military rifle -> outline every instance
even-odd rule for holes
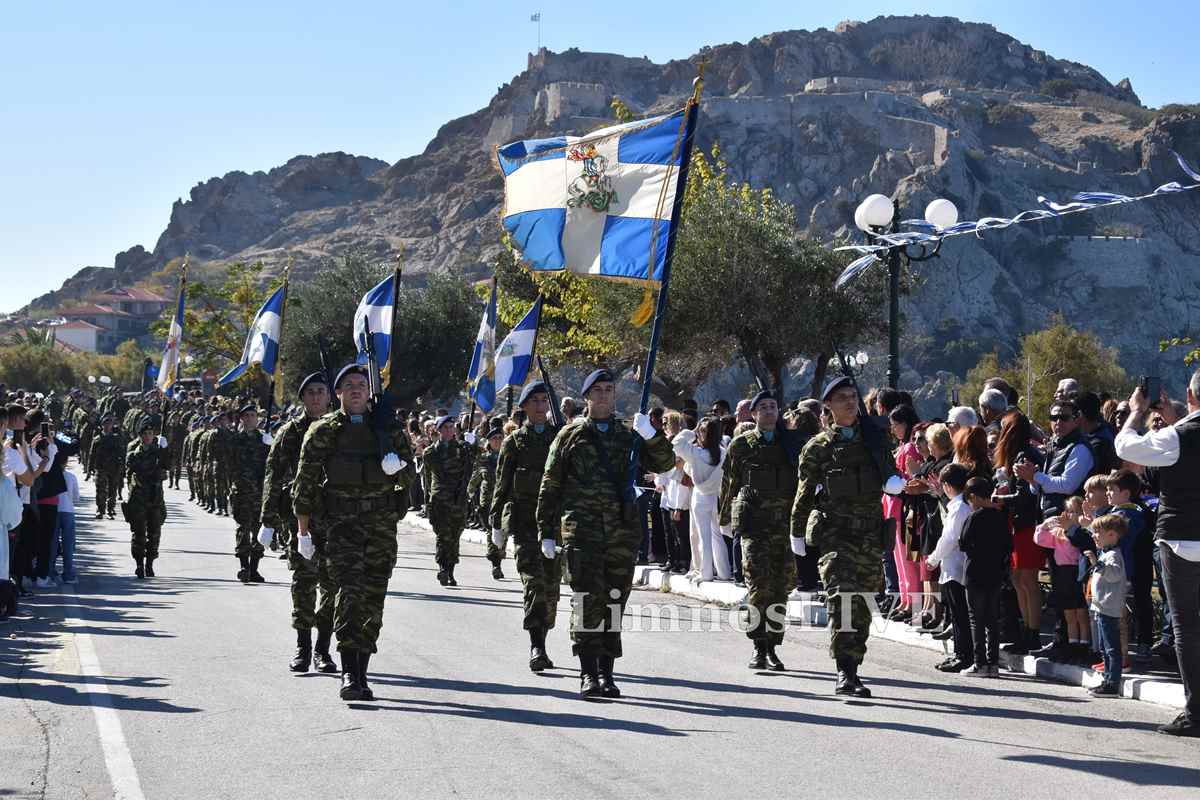
[[[377,352],[369,321],[364,320],[364,329],[360,336],[361,349],[367,355],[368,380],[372,406],[370,417],[372,426],[377,438],[381,457],[393,451],[389,438],[389,432],[394,422],[394,416],[388,396],[384,393]]]
[[[553,422],[556,427],[563,427],[564,421],[558,399],[542,359],[540,355],[537,355],[537,362],[542,381],[546,386],[550,401],[551,411],[551,415]]]
[[[331,362],[328,351],[328,345],[323,335],[318,334],[317,339],[317,343],[322,372],[324,376],[331,404],[333,401],[333,393],[334,389],[333,382],[335,377],[332,371]]]

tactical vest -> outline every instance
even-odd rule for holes
[[[1057,448],[1049,458],[1049,462],[1044,472],[1051,477],[1061,477],[1065,472],[1067,462],[1076,447],[1083,447],[1091,451],[1087,444],[1083,439],[1081,430],[1077,429],[1071,434],[1058,444]],[[1041,507],[1044,517],[1052,516],[1062,511],[1065,506],[1065,501],[1071,495],[1061,494],[1052,494],[1042,493],[1041,498]],[[1073,494],[1080,497],[1083,492],[1083,480]]]
[[[742,484],[760,495],[777,495],[794,496],[798,481],[796,470],[789,460],[777,431],[774,442],[764,444],[754,450],[754,460],[746,465],[745,478]]]
[[[354,423],[347,419],[341,425],[334,454],[326,464],[326,488],[335,490],[374,487],[382,490],[392,487],[396,481],[382,470],[378,441],[374,432],[366,422]]]
[[[527,431],[522,431],[516,434],[516,466],[513,478],[513,499],[518,501],[529,500],[536,501],[540,488],[542,478],[550,447],[557,429],[547,425],[545,433],[539,434],[530,427]]]
[[[848,442],[836,436],[830,447],[830,460],[826,469],[824,490],[831,501],[841,501],[855,498],[868,497],[879,498],[882,494],[884,482],[877,466],[861,434]]]

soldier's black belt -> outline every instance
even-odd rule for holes
[[[367,513],[385,511],[398,511],[400,507],[400,499],[398,493],[389,491],[386,495],[358,498],[349,498],[332,495],[326,495],[324,505],[326,512],[332,514]]]

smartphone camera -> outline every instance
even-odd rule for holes
[[[1160,399],[1162,390],[1161,378],[1156,376],[1142,376],[1139,382],[1139,386],[1144,397],[1146,397],[1150,404],[1150,408],[1155,409],[1160,407],[1161,403]]]

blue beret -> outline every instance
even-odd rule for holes
[[[336,390],[345,376],[352,374],[359,374],[370,379],[367,366],[356,363],[350,363],[343,367],[336,376],[334,383],[334,389]]]
[[[549,394],[549,390],[545,383],[541,381],[536,381],[525,386],[520,395],[517,405],[519,407],[523,406],[531,397],[533,394],[540,393]]]
[[[594,384],[598,382],[615,382],[614,376],[608,369],[600,368],[591,373],[583,382],[580,394],[585,397]]]
[[[451,415],[442,415],[444,416],[437,417],[435,421],[435,429],[439,429],[444,425],[449,422],[454,422],[455,418]]]
[[[827,383],[821,395],[821,400],[826,402],[832,393],[846,386],[855,387],[853,379],[848,376],[843,375],[834,378]]]
[[[306,376],[299,385],[297,392],[297,397],[302,396],[306,388],[310,385],[316,383],[323,385],[327,385],[327,380],[323,372],[318,371]]]
[[[250,413],[259,414],[258,409],[256,405],[252,403],[248,403],[239,409],[239,416],[245,414]]]
[[[775,396],[770,390],[764,390],[756,394],[751,401],[750,411],[753,411],[760,402],[767,399],[777,400]]]

